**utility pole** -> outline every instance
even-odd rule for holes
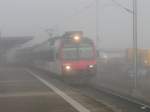
[[[138,19],[137,15],[138,11],[138,7],[137,0],[133,0],[133,42],[134,56],[134,63],[133,61],[134,67],[134,78],[135,76],[134,81],[134,88],[136,92],[137,86],[137,82],[138,68],[138,44],[137,46],[138,43],[138,39],[137,41],[138,37],[138,24],[137,26],[138,22],[137,24],[138,20],[137,17]]]
[[[127,12],[132,14],[133,16],[133,68],[134,82],[134,92],[136,92],[137,87],[137,83],[138,69],[138,0],[132,0],[133,6],[133,11],[125,7],[119,3],[115,0],[112,0],[112,2],[113,2],[119,7],[123,9]]]
[[[99,44],[100,40],[99,33],[99,18],[100,20],[99,15],[99,0],[96,0],[96,40],[95,38],[96,42],[96,46],[99,51],[99,46],[100,48]]]
[[[2,33],[0,29],[0,40],[2,37]]]

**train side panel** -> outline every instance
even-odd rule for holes
[[[58,59],[58,61],[46,61],[40,60],[42,61],[36,60],[34,64],[34,66],[40,69],[42,69],[50,72],[55,74],[56,75],[61,75],[62,74],[61,63]]]

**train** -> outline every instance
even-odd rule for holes
[[[69,31],[67,32],[61,36],[57,36],[52,38],[50,38],[43,42],[28,48],[18,50],[15,56],[17,61],[20,62],[22,62],[24,64],[29,63],[37,67],[38,68],[43,69],[49,71],[54,74],[55,74],[64,78],[69,78],[73,79],[74,78],[79,78],[76,80],[83,79],[90,79],[90,78],[95,76],[96,72],[97,63],[96,62],[96,50],[94,42],[90,38],[84,37],[84,35],[82,31]]]

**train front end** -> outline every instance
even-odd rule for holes
[[[86,38],[82,38],[79,36],[73,36],[73,37],[65,39],[64,38],[63,44],[61,49],[62,71],[64,76],[94,76],[96,73],[96,55],[94,43],[90,39]]]

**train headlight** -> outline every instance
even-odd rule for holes
[[[79,42],[80,40],[80,36],[74,36],[73,40],[74,38],[74,41]]]
[[[89,65],[89,68],[94,68],[94,65]]]
[[[72,70],[71,69],[71,66],[67,65],[66,67],[65,65],[65,69],[68,71]]]

